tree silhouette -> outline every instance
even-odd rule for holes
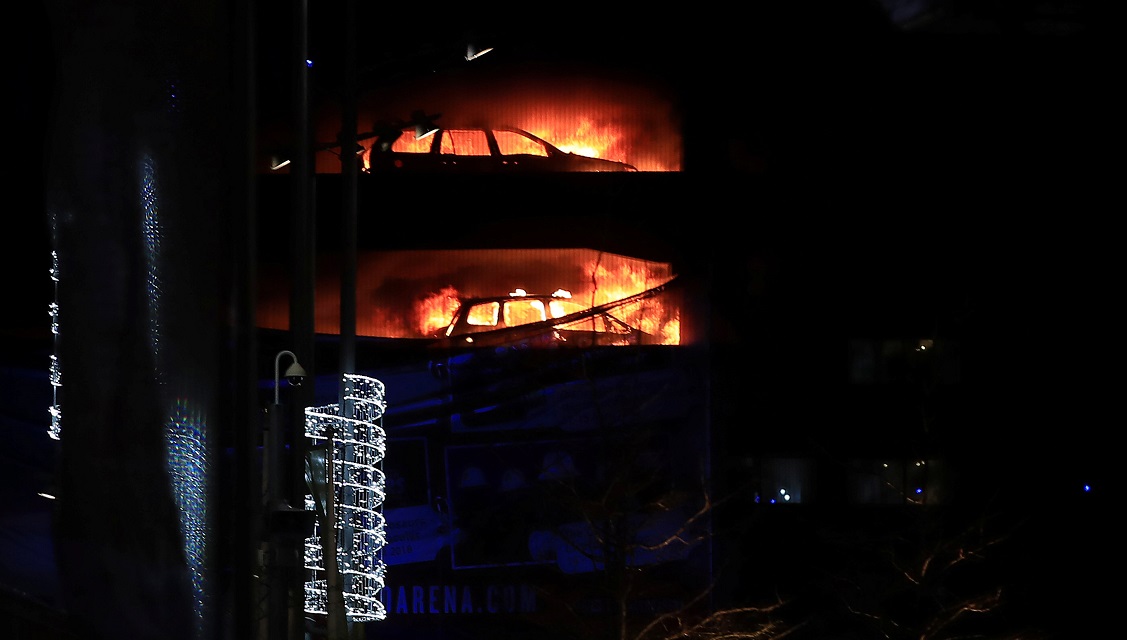
[[[587,574],[581,607],[574,601],[563,603],[583,637],[613,640],[671,640],[675,638],[784,638],[803,625],[790,623],[781,616],[789,603],[778,600],[752,606],[718,607],[715,600],[711,545],[714,513],[719,503],[712,497],[704,462],[694,463],[674,424],[645,424],[599,437],[597,473],[585,476],[544,474],[554,479],[545,485],[536,500],[541,505],[540,523],[552,523],[534,535],[533,546],[556,556],[557,564],[574,574]],[[562,600],[560,593],[544,593],[546,599]],[[673,461],[689,458],[689,464],[675,465]]]

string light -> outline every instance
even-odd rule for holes
[[[379,597],[385,583],[386,565],[383,559],[383,550],[386,545],[386,522],[383,512],[386,484],[382,465],[386,448],[386,435],[382,427],[382,418],[386,409],[383,383],[376,379],[354,374],[343,374],[345,405],[351,406],[351,416],[342,416],[340,404],[305,408],[305,435],[312,440],[312,446],[331,445],[331,489],[335,500],[337,555],[347,616],[350,621],[384,620],[387,610]],[[308,613],[327,614],[328,595],[323,552],[320,540],[320,523],[315,523],[313,535],[305,540],[304,565],[307,572],[304,610]],[[305,497],[305,510],[314,510],[314,497],[309,493]]]
[[[51,330],[55,346],[55,354],[50,355],[50,364],[49,377],[52,388],[52,403],[48,410],[50,421],[48,432],[49,437],[54,440],[61,440],[61,433],[62,429],[61,418],[62,414],[59,399],[59,390],[61,386],[61,370],[58,357],[59,321],[58,287],[59,277],[59,263],[57,251],[51,251],[52,265],[49,272],[55,291],[55,300],[49,304],[48,310],[51,321]]]

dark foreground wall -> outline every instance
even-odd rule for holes
[[[223,428],[230,428],[232,388],[228,383],[237,323],[231,248],[247,209],[236,205],[243,181],[237,180],[246,109],[232,89],[237,67],[232,60],[242,36],[234,32],[226,3],[197,3],[156,6],[126,1],[110,3],[54,2],[48,6],[56,72],[47,139],[46,208],[59,270],[62,436],[59,442],[59,491],[53,531],[63,605],[76,631],[89,638],[188,638],[210,633],[229,587],[214,569],[227,553],[215,543],[223,526],[214,487],[220,471],[213,449]]]

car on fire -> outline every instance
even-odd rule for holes
[[[662,285],[622,299],[595,306],[587,306],[572,298],[569,292],[562,290],[549,294],[530,294],[521,288],[507,295],[462,300],[450,323],[434,337],[446,340],[447,346],[573,346],[580,347],[660,344],[659,338],[630,325],[616,314],[617,310],[627,308],[661,292],[666,286]]]
[[[363,171],[370,173],[401,171],[452,173],[527,173],[550,172],[637,172],[637,168],[629,164],[567,152],[527,131],[512,127],[429,128],[427,132],[420,132],[413,126],[380,126],[366,137],[373,141],[364,153]]]
[[[556,426],[568,430],[583,430],[590,427],[594,418],[588,411],[557,411],[562,407],[590,402],[593,387],[599,390],[595,395],[606,400],[678,385],[668,383],[666,368],[673,351],[659,337],[637,328],[625,320],[649,299],[669,290],[676,278],[649,289],[602,305],[588,306],[561,290],[551,294],[531,294],[519,289],[506,296],[463,299],[448,326],[435,335],[429,366],[431,375],[440,382],[445,422],[453,431]],[[629,421],[652,415],[640,410],[630,416],[614,415],[614,420]],[[614,414],[614,406],[606,406],[599,414],[607,419]],[[653,401],[645,406],[659,412],[667,408]]]

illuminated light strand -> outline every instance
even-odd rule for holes
[[[207,452],[206,426],[202,417],[185,406],[185,400],[178,400],[167,425],[167,464],[173,489],[173,496],[179,511],[180,529],[194,594],[193,605],[199,632],[202,634],[205,615],[207,540],[207,503],[209,464]]]
[[[149,337],[154,356],[154,362],[159,363],[161,352],[161,340],[160,303],[162,299],[162,281],[159,269],[161,254],[161,242],[163,234],[160,214],[156,165],[151,155],[145,155],[142,163],[140,181],[140,195],[143,214],[141,233],[145,241],[147,265],[147,290],[149,305]]]
[[[50,421],[48,428],[48,436],[54,440],[61,440],[62,422],[62,414],[59,399],[59,389],[62,383],[61,369],[58,357],[59,321],[58,287],[59,277],[59,263],[57,251],[51,251],[52,266],[48,272],[53,283],[55,300],[49,304],[48,310],[51,321],[51,331],[53,336],[55,351],[50,357],[50,369],[49,376],[52,389],[52,403],[48,410]]]
[[[49,430],[49,435],[53,440],[61,440],[61,408],[57,403],[49,407],[48,411],[51,418],[51,422]]]
[[[382,468],[386,445],[386,435],[382,427],[382,418],[386,409],[383,383],[372,378],[354,374],[343,374],[344,400],[351,408],[352,416],[342,416],[340,404],[305,408],[305,434],[316,447],[332,442],[331,489],[334,493],[338,568],[342,579],[346,615],[350,621],[382,620],[386,618],[386,610],[379,593],[385,587],[386,565],[381,554],[386,544],[386,519],[382,512],[386,492],[386,478]],[[304,609],[306,613],[327,614],[328,595],[319,523],[315,523],[313,534],[304,541],[304,567],[306,571]],[[314,510],[313,495],[305,494],[305,510]]]
[[[172,399],[165,427],[166,458],[171,494],[177,508],[182,548],[192,587],[192,604],[195,617],[195,637],[204,638],[208,599],[208,518],[210,461],[208,455],[206,419],[202,412],[183,397]],[[145,254],[148,339],[152,357],[151,363],[155,380],[163,389],[165,376],[162,364],[162,325],[161,321],[163,294],[161,271],[162,260],[161,243],[163,228],[160,215],[157,165],[152,154],[144,154],[139,169],[139,202],[143,213],[139,232],[144,241]]]
[[[49,315],[51,319],[51,331],[53,335],[57,336],[59,327],[59,306],[57,302],[52,302],[49,306]]]
[[[208,588],[208,510],[210,463],[208,455],[205,416],[187,399],[178,396],[171,403],[165,429],[166,459],[172,497],[177,507],[182,547],[192,587],[192,604],[195,617],[195,637],[204,638]],[[142,212],[140,234],[144,241],[145,257],[148,338],[154,377],[160,386],[164,387],[164,369],[162,365],[162,313],[163,291],[161,271],[162,259],[161,244],[163,229],[160,213],[157,164],[153,155],[145,153],[139,166],[139,202]]]

